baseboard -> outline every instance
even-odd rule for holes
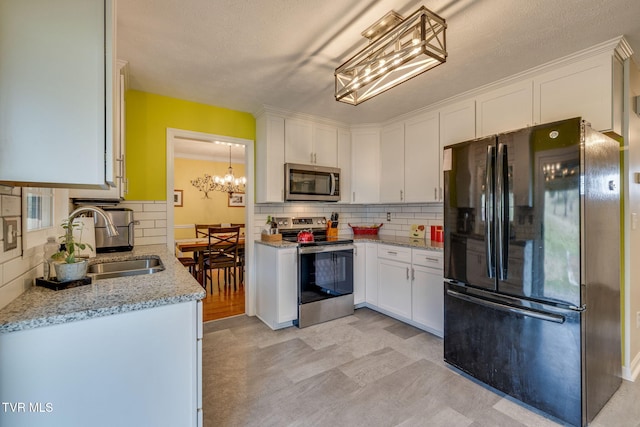
[[[640,352],[634,358],[629,366],[623,366],[623,371],[622,373],[623,379],[634,382],[639,377],[640,373]]]

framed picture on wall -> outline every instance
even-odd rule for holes
[[[228,206],[231,207],[244,207],[245,205],[245,193],[229,193],[228,200]]]
[[[183,190],[174,190],[174,207],[183,207]]]

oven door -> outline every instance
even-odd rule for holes
[[[299,304],[303,304],[353,293],[353,261],[354,245],[343,245],[309,246],[299,248],[298,276],[299,280]]]

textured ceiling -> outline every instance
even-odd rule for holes
[[[131,87],[138,90],[253,113],[258,111],[265,105],[324,117],[348,123],[377,123],[619,36],[624,34],[634,51],[634,58],[640,58],[640,1],[636,0],[328,0],[125,0],[118,3],[117,57],[129,62]],[[448,58],[446,63],[356,107],[334,101],[334,69],[367,43],[359,33],[392,9],[406,17],[422,4],[446,19]]]

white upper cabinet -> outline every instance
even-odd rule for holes
[[[114,182],[110,184],[108,189],[69,189],[69,197],[74,198],[107,199],[111,199],[116,200],[125,198],[128,186],[128,181],[126,177],[126,163],[125,159],[126,149],[126,98],[128,67],[127,61],[117,61],[117,69],[118,84],[115,88],[114,99],[115,110],[114,121],[114,131],[113,144],[111,156],[107,156],[107,159],[114,159],[113,163],[114,173]]]
[[[380,161],[380,132],[379,128],[369,127],[363,128],[352,128],[351,131],[351,195],[351,203],[374,203],[379,202],[379,193],[380,173],[379,169]]]
[[[0,92],[0,182],[20,185],[106,188],[108,182],[114,182],[114,160],[104,153],[112,153],[114,104],[113,100],[115,68],[113,43],[115,24],[114,2],[110,0],[68,0],[60,3],[43,0],[0,1]]]
[[[439,112],[431,112],[405,122],[404,134],[405,138],[404,145],[404,201],[409,203],[422,202],[435,202],[439,200],[440,174],[439,123]]]
[[[382,128],[380,135],[380,202],[400,202],[404,201],[404,184],[405,186],[404,165],[404,123],[396,123]]]
[[[476,98],[476,138],[518,129],[533,125],[533,84],[531,80],[525,81],[503,87],[481,95]]]
[[[295,118],[285,118],[285,162],[290,163],[313,164],[323,166],[338,167],[338,139],[336,127],[314,122],[310,120]]]
[[[440,110],[440,144],[442,147],[459,142],[470,140],[475,138],[476,127],[475,126],[475,100],[471,99],[444,107]]]
[[[340,177],[340,195],[341,197],[340,202],[345,203],[350,203],[352,193],[351,188],[351,155],[352,157],[351,148],[351,134],[348,130],[338,129],[338,166],[341,170]]]
[[[257,116],[256,121],[256,202],[260,203],[273,202],[283,202],[284,198],[284,157],[285,125],[284,118],[267,112]]]
[[[545,123],[579,116],[591,123],[593,128],[600,131],[613,131],[621,135],[622,97],[622,63],[610,51],[594,57],[575,62],[540,75],[534,78],[534,119],[536,123]]]

